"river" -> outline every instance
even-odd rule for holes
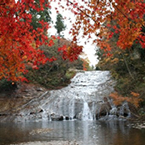
[[[79,145],[144,145],[145,137],[145,130],[143,130],[135,129],[125,125],[125,122],[121,121],[102,122],[96,121],[82,121],[76,120],[70,121],[72,120],[68,121],[49,121],[35,122],[11,123],[0,123],[0,144],[2,145],[6,145],[32,141],[32,142],[37,141],[74,141],[78,142]],[[49,131],[44,131],[47,129]],[[40,131],[37,130],[42,130]]]

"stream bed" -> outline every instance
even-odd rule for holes
[[[60,142],[65,141],[75,142],[79,145],[144,145],[145,143],[145,130],[143,129],[141,130],[132,128],[129,126],[125,126],[126,122],[122,121],[109,121],[111,122],[89,121],[70,120],[68,121],[50,121],[34,122],[30,122],[8,123],[0,123],[0,145],[4,145],[15,144],[26,142],[33,142],[32,145],[33,145],[35,141],[44,141],[51,142],[56,141]],[[65,143],[61,145],[66,145]]]

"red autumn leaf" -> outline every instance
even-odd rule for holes
[[[53,40],[51,39],[48,44],[49,47],[53,46],[54,44]]]

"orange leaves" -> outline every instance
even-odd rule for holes
[[[141,33],[141,29],[145,24],[143,17],[145,13],[145,3],[141,0],[137,1],[125,0],[114,0],[116,1],[109,0],[109,2],[92,0],[90,2],[84,3],[83,2],[83,0],[81,2],[83,3],[83,8],[78,4],[76,0],[72,1],[74,2],[68,2],[69,4],[68,6],[70,9],[72,5],[75,5],[74,9],[76,9],[72,11],[77,11],[76,15],[77,17],[75,24],[72,29],[71,33],[74,37],[73,40],[76,44],[79,33],[79,31],[83,31],[82,35],[92,36],[88,34],[99,32],[100,31],[98,36],[97,34],[97,38],[98,39],[89,37],[94,40],[95,44],[102,48],[103,50],[104,48],[104,52],[110,51],[112,49],[110,43],[112,40],[113,42],[114,37],[119,39],[115,42],[115,46],[121,49],[128,49],[132,46],[133,42],[137,39],[141,39],[139,40],[143,48],[145,47],[145,43],[143,35]],[[95,41],[99,39],[99,42]],[[77,3],[76,5],[74,4]]]
[[[143,15],[142,15],[145,11],[145,10],[143,10],[141,5],[144,3],[142,3],[140,6],[138,2],[132,2],[129,0],[129,1],[122,3],[124,2],[119,2],[120,5],[114,7],[116,11],[116,18],[118,25],[119,23],[120,29],[120,34],[118,42],[118,46],[122,49],[126,49],[131,47],[134,41],[135,40],[140,36],[141,32],[140,32],[142,25],[144,25],[143,19]],[[142,11],[141,13],[140,15],[140,11]],[[139,11],[136,10],[138,9]],[[118,12],[120,13],[117,13]]]
[[[127,29],[122,29],[120,33],[119,38],[117,43],[118,47],[120,47],[122,49],[126,49],[131,47],[133,43],[137,38],[138,37],[140,32],[138,31],[136,31],[132,28],[125,28]]]
[[[69,59],[70,61],[74,61],[74,60],[78,59],[79,54],[82,52],[82,46],[79,46],[74,43],[72,43],[68,46],[64,45],[62,47],[58,48],[58,51],[62,52],[63,56],[62,56],[64,60]]]
[[[2,5],[8,7],[13,8],[15,4],[15,1],[13,0],[1,0],[0,5]]]
[[[129,102],[133,104],[137,107],[139,107],[139,103],[143,100],[138,97],[141,96],[137,93],[133,92],[130,93],[132,94],[128,97],[125,97],[121,95],[120,95],[116,92],[113,93],[112,94],[111,92],[110,97],[113,98],[114,102],[115,105],[119,105],[123,102],[125,101]]]
[[[116,64],[120,61],[119,60],[118,58],[115,58],[111,60],[111,63]]]
[[[78,46],[78,45],[72,43],[70,46],[70,48],[69,46],[66,52],[67,56],[66,54],[67,58],[71,61],[75,61],[74,60],[78,59],[78,55],[82,52],[82,46]]]
[[[134,97],[139,97],[139,93],[131,92],[131,95]]]
[[[96,3],[96,0],[91,0],[91,3],[94,4]]]
[[[124,50],[126,49],[130,49],[134,42],[136,40],[140,38],[140,42],[142,46],[143,49],[144,47],[144,40],[141,33],[141,28],[144,24],[143,15],[141,14],[145,13],[145,11],[143,8],[144,3],[139,3],[139,1],[137,1],[133,2],[129,0],[127,1],[116,1],[116,3],[112,3],[114,8],[114,11],[109,14],[105,19],[106,19],[106,23],[104,28],[103,26],[100,30],[100,33],[98,37],[102,38],[104,38],[99,41],[102,41],[98,43],[100,47],[106,51],[106,48],[109,48],[107,44],[111,44],[112,42],[116,44],[109,47],[113,47],[116,46],[119,48]]]

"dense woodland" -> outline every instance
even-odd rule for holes
[[[141,115],[145,115],[145,67],[145,4],[144,0],[108,0],[110,1],[102,0],[92,0],[88,2],[87,0],[74,1],[66,0],[55,1],[60,8],[61,9],[70,10],[77,19],[70,30],[70,34],[73,36],[72,40],[66,40],[65,36],[61,35],[67,26],[65,26],[63,16],[59,13],[59,9],[56,8],[57,14],[55,26],[57,33],[52,36],[48,36],[47,31],[48,33],[52,22],[50,15],[51,11],[51,2],[55,2],[53,0],[49,1],[45,0],[23,0],[19,1],[11,0],[2,0],[0,3],[0,91],[8,91],[11,89],[17,88],[17,84],[25,82],[30,83],[39,84],[49,89],[57,89],[67,85],[76,72],[69,68],[78,69],[91,70],[91,68],[88,61],[79,57],[82,52],[83,46],[78,46],[79,37],[86,37],[86,44],[90,38],[99,49],[95,52],[100,62],[96,66],[96,70],[108,70],[111,72],[112,76],[117,82],[114,93],[110,94],[116,104],[120,104],[121,102],[126,100],[132,103],[137,107],[138,107]],[[64,2],[66,6],[62,6],[61,2]],[[79,31],[83,32],[81,36]]]

